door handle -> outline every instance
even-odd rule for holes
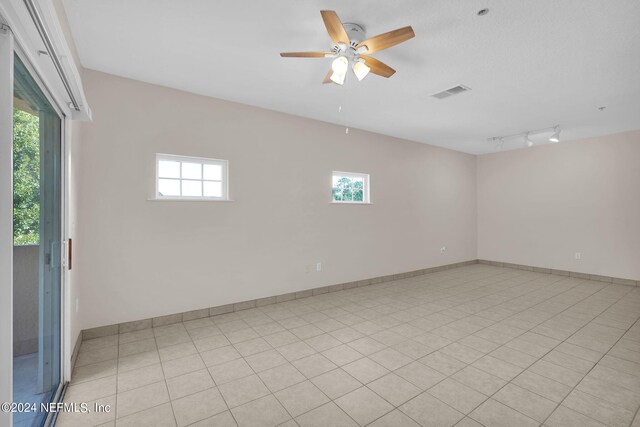
[[[72,252],[73,248],[72,243],[72,239],[68,239],[67,241],[63,241],[62,243],[63,247],[62,261],[62,265],[63,267],[67,267],[68,271],[72,269]]]

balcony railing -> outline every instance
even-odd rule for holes
[[[13,267],[14,271],[13,282],[13,307],[14,357],[37,352],[38,348],[38,323],[39,309],[38,305],[39,297],[39,245],[13,246]]]

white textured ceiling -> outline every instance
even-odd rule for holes
[[[576,139],[640,128],[640,0],[482,0],[395,0],[305,1],[295,0],[63,0],[83,67],[197,93],[472,153],[495,152],[496,144],[487,142],[487,137],[517,133],[562,124],[564,139]],[[280,58],[279,51],[328,50],[330,42],[319,13],[321,9],[335,9],[343,22],[361,23],[369,36],[412,24],[417,38],[373,55],[398,70],[389,80],[371,74],[362,83],[351,77],[344,87],[320,84],[332,60]],[[430,96],[460,83],[473,90],[442,101]],[[523,147],[522,140],[507,140],[505,149]],[[480,17],[475,12],[487,6],[490,14]]]

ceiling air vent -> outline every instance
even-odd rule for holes
[[[442,99],[465,92],[471,90],[470,88],[463,85],[458,85],[454,87],[453,87],[441,92],[437,93],[433,95],[432,96],[438,99]]]

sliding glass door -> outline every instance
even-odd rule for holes
[[[13,267],[13,354],[14,358],[13,387],[13,402],[21,404],[33,404],[36,411],[14,413],[14,426],[42,426],[45,422],[49,413],[41,411],[41,406],[56,399],[61,385],[61,307],[62,177],[61,160],[62,119],[17,54],[14,59],[13,134]]]

